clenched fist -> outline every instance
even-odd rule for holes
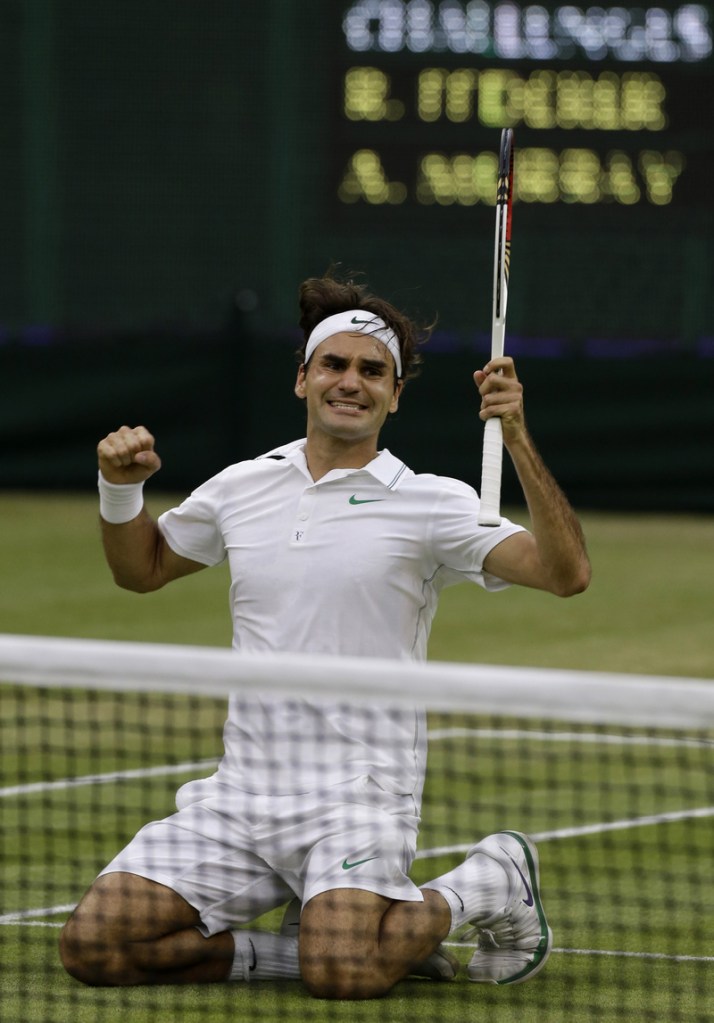
[[[144,426],[133,427],[123,426],[111,433],[98,443],[97,451],[100,470],[106,481],[117,484],[134,484],[143,482],[161,468],[161,460],[154,449],[155,439]]]

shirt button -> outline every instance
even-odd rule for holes
[[[299,520],[301,521],[305,521],[309,518],[308,513],[304,512],[299,515]]]

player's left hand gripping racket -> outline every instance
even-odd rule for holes
[[[514,154],[513,153],[513,129],[504,129],[501,134],[496,207],[491,358],[501,357],[504,353],[506,312],[510,264]],[[501,418],[495,417],[486,421],[484,431],[479,520],[479,525],[494,526],[501,525],[500,500],[503,444]]]

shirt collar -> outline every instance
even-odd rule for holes
[[[377,480],[390,490],[396,489],[407,472],[407,465],[393,455],[386,448],[378,453],[377,457],[360,470],[355,471],[367,471]]]
[[[362,468],[354,469],[334,470],[341,478],[358,473],[367,472],[388,489],[396,489],[408,471],[407,466],[387,449],[382,449],[374,459]],[[305,475],[312,480],[306,461],[304,450],[306,442],[306,437],[271,450],[260,458],[278,457],[292,464]],[[335,479],[331,472],[328,476]]]

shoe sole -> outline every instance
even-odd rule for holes
[[[552,950],[553,940],[552,930],[547,923],[540,896],[539,861],[536,846],[527,835],[514,831],[503,831],[498,833],[513,838],[522,848],[526,861],[529,883],[540,927],[541,937],[534,953],[532,961],[512,976],[495,981],[494,983],[501,986],[521,983],[531,979],[543,968]]]

